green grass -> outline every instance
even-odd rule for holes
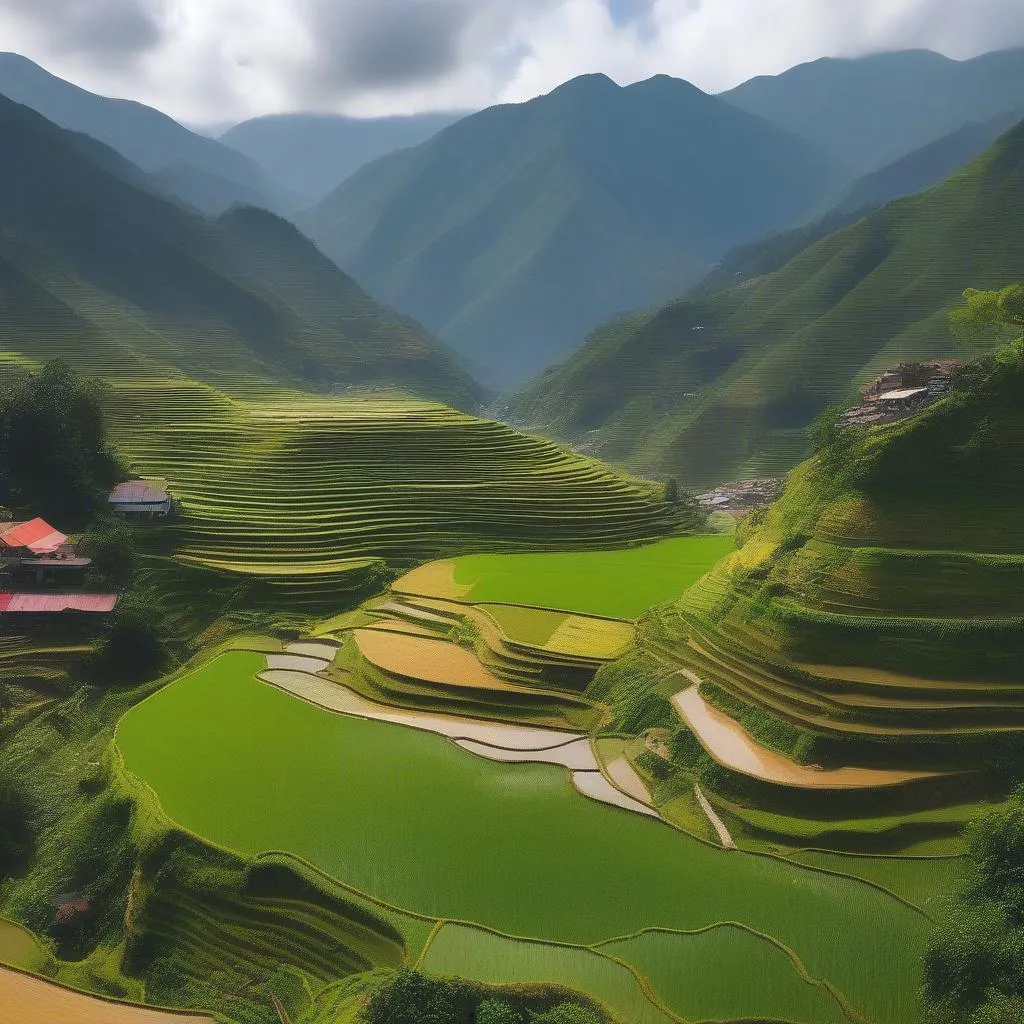
[[[141,473],[166,479],[181,508],[181,520],[162,531],[163,547],[179,561],[216,572],[270,606],[292,609],[313,604],[330,611],[382,589],[385,565],[405,566],[457,552],[542,550],[572,546],[601,549],[657,539],[679,526],[674,510],[652,497],[648,486],[625,479],[603,465],[505,427],[434,404],[398,398],[323,398],[297,392],[228,394],[194,381],[150,379],[118,382],[110,397],[111,431],[123,453]]]
[[[0,918],[0,964],[41,972],[50,960],[49,955],[31,933],[16,923]]]
[[[659,997],[678,1015],[687,1020],[722,1020],[764,1018],[792,1021],[796,1024],[839,1024],[846,1019],[838,1001],[824,986],[803,978],[787,953],[763,938],[729,925],[693,934],[648,933],[599,947],[601,951],[630,963],[646,977]]]
[[[804,870],[777,860],[718,851],[659,823],[584,799],[572,790],[564,770],[540,764],[510,767],[476,759],[439,737],[386,724],[334,716],[253,680],[261,658],[235,652],[175,683],[126,714],[116,736],[126,767],[153,788],[170,818],[212,841],[249,855],[274,848],[295,853],[345,883],[409,911],[485,924],[510,934],[587,944],[656,925],[687,930],[736,919],[794,948],[812,974],[833,981],[876,1024],[903,1024],[914,1005],[927,924],[918,914],[865,885]]]
[[[637,978],[629,969],[594,951],[584,948],[553,945],[512,939],[476,928],[457,924],[445,924],[434,937],[420,966],[427,971],[471,978],[492,984],[539,982],[559,984],[586,993],[606,1005],[623,1020],[635,1024],[672,1024],[674,1018],[657,1007],[645,993]]]
[[[461,591],[460,599],[475,603],[517,604],[633,620],[649,607],[678,596],[735,546],[732,538],[714,535],[671,538],[637,548],[591,552],[562,552],[510,555],[471,555],[455,559],[454,581]]]

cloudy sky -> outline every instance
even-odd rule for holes
[[[29,56],[57,74],[98,92],[134,98],[158,107],[189,123],[225,123],[262,113],[301,109],[339,111],[360,116],[476,107],[535,96],[582,72],[602,71],[623,84],[662,72],[689,79],[708,91],[719,91],[757,74],[776,73],[796,63],[826,55],[851,56],[884,49],[925,46],[957,58],[1024,43],[1023,0],[0,0],[0,46]]]

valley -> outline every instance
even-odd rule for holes
[[[249,117],[193,130],[148,105],[89,92],[15,53],[0,60],[0,608],[0,1024],[1018,1024],[1023,1020],[1024,710],[1024,336],[1024,50],[1007,49],[956,60],[928,50],[869,51],[857,58],[824,58],[714,92],[663,73],[624,82],[586,73],[516,102],[476,103],[473,90],[445,92],[421,110],[368,86],[381,117],[251,95]]]

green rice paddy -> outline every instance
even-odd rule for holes
[[[736,546],[733,538],[719,535],[703,535],[670,538],[640,547],[608,551],[506,555],[500,554],[469,555],[454,559],[454,581],[461,592],[454,596],[472,603],[517,604],[632,620],[652,606],[679,596]]]
[[[655,927],[690,931],[733,920],[773,937],[796,952],[812,978],[831,981],[869,1021],[902,1024],[913,1016],[928,923],[922,915],[870,886],[766,858],[717,850],[655,821],[587,800],[572,790],[566,771],[546,765],[501,765],[473,757],[442,738],[384,723],[335,716],[257,682],[260,656],[234,652],[176,682],[127,713],[116,738],[127,769],[151,787],[170,818],[207,839],[247,855],[275,849],[298,855],[338,880],[405,910],[488,926],[510,935],[587,945]]]

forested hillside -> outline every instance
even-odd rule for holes
[[[675,302],[613,322],[596,331],[570,360],[535,379],[500,407],[510,419],[583,443],[604,457],[646,471],[673,474],[695,486],[790,468],[807,452],[806,427],[825,406],[854,397],[856,384],[901,361],[963,355],[963,350],[947,330],[946,319],[967,281],[989,289],[1024,276],[1024,247],[1017,243],[1024,228],[1024,127],[1016,127],[970,165],[930,191],[893,202],[806,248],[781,268],[738,287]]]
[[[472,406],[479,391],[445,348],[417,324],[377,304],[289,224],[259,210],[234,210],[217,223],[189,213],[148,189],[142,173],[99,143],[61,130],[30,109],[0,98],[0,137],[7,155],[0,168],[0,266],[5,349],[33,360],[64,357],[73,366],[103,375],[164,375],[169,368],[216,382],[246,374],[329,387],[369,383],[404,386],[417,393]]]
[[[459,121],[422,145],[384,158],[363,169],[297,221],[327,252],[378,296],[422,320],[479,365],[490,382],[516,384],[569,351],[587,331],[611,315],[677,295],[733,245],[785,224],[819,204],[845,180],[837,164],[809,144],[683,82],[663,75],[622,89],[602,74],[573,79],[550,94],[522,104],[493,107]]]

